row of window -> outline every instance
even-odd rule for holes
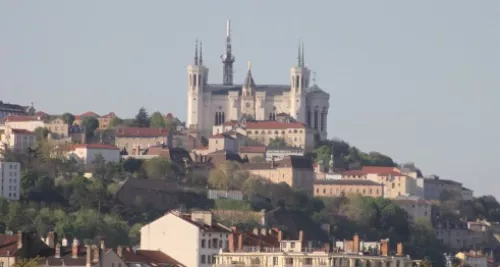
[[[211,264],[216,262],[215,257],[216,254],[212,254],[214,255],[201,255],[201,256],[200,260],[201,264]]]
[[[295,129],[296,130],[288,130],[288,133],[303,133],[303,130],[299,130]],[[259,134],[259,131],[257,130],[253,131],[247,131],[247,134],[251,135],[252,134]],[[273,134],[273,131],[268,129],[267,134]],[[267,131],[264,130],[260,131],[260,134],[266,134],[266,132]],[[276,131],[275,129],[274,134],[280,134],[280,133],[277,129]],[[281,134],[285,134],[286,133],[283,129],[281,132]]]
[[[360,190],[359,188],[356,188],[354,191],[353,188],[349,188],[348,190],[343,189],[341,190],[338,188],[336,188],[335,193],[340,194],[338,193],[353,192],[359,193],[366,194],[367,190],[365,189]],[[373,190],[372,189],[368,189],[368,194],[372,194],[373,192]],[[331,187],[328,193],[333,194],[333,190]],[[376,189],[375,192],[378,195],[380,193],[379,189]],[[315,192],[319,194],[320,191],[318,187]],[[323,194],[326,194],[327,190],[325,189],[323,189]]]
[[[225,246],[223,247],[223,241],[221,240],[216,239],[208,240],[202,239],[201,242],[201,248],[211,248],[216,249],[221,248],[228,248],[229,246],[229,245],[228,241],[225,242]]]

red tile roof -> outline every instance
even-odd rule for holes
[[[266,147],[264,146],[248,146],[244,147],[240,147],[239,152],[242,153],[265,153],[266,151]]]
[[[116,137],[167,137],[169,134],[169,130],[166,128],[117,128],[116,133]]]
[[[127,250],[124,250],[122,256],[125,263],[141,263],[145,264],[149,266],[162,266],[168,264],[172,265],[176,267],[186,267],[183,265],[179,262],[171,257],[160,251],[146,250],[136,250],[135,252]]]
[[[17,246],[17,235],[10,235],[0,234],[0,257],[7,257],[8,255],[12,256],[15,255],[18,249]]]
[[[111,145],[103,144],[76,144],[70,146],[69,150],[82,149],[102,149],[115,150],[119,150],[119,148],[115,146]]]
[[[35,135],[35,132],[30,131],[23,129],[11,129],[12,133],[15,134],[33,135]]]
[[[36,116],[8,116],[3,119],[6,122],[20,122],[35,121],[39,121],[40,119]]]
[[[35,113],[35,116],[41,117],[45,117],[50,116],[50,115],[42,111],[39,111]]]

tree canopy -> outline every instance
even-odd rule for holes
[[[159,111],[152,113],[150,118],[150,122],[149,126],[152,128],[165,128],[166,126],[166,122],[164,117]]]
[[[150,118],[145,108],[143,107],[141,107],[138,112],[133,122],[135,127],[144,128],[145,128],[149,127],[150,123]]]
[[[95,131],[99,126],[99,122],[97,118],[90,116],[86,117],[84,117],[81,123],[81,125],[85,128],[87,136],[90,137],[90,136],[94,136]]]

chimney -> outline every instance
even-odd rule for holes
[[[123,247],[122,246],[118,246],[117,249],[117,254],[121,259],[123,256]]]
[[[403,256],[404,251],[403,249],[403,245],[401,242],[397,244],[397,254],[395,255],[399,256]]]
[[[359,253],[360,251],[360,244],[359,235],[357,234],[356,233],[353,237],[353,252],[355,253]]]
[[[105,244],[104,240],[101,240],[100,242],[100,246],[101,250],[105,250],[106,246],[105,248]]]
[[[243,234],[240,233],[238,236],[238,248],[237,246],[238,251],[242,251],[243,249]]]
[[[79,243],[78,239],[74,238],[72,244],[72,258],[78,258],[78,249]]]
[[[62,247],[67,247],[68,245],[68,240],[65,238],[63,238],[61,242],[62,244],[61,243]]]
[[[304,239],[304,235],[303,230],[300,230],[299,233],[299,237],[298,238],[300,243],[303,243]]]
[[[388,245],[389,240],[388,239],[385,239],[381,240],[380,248],[380,252],[381,256],[388,256],[389,244]]]
[[[279,230],[278,233],[278,241],[282,241],[283,235],[282,230]]]
[[[17,236],[17,248],[20,249],[22,248],[23,244],[23,233],[22,231],[18,231]]]
[[[55,256],[53,257],[57,258],[60,258],[61,254],[61,245],[58,243],[57,242],[55,249]]]
[[[52,232],[48,232],[47,235],[45,242],[47,245],[48,246],[52,248],[54,247],[54,233]]]
[[[141,149],[139,145],[137,145],[136,150],[136,155],[141,155]]]
[[[236,233],[238,229],[236,226],[233,226],[229,228],[233,231],[232,232]]]
[[[253,234],[257,236],[261,235],[260,234],[260,232],[258,228],[254,228],[253,230]]]
[[[99,247],[98,247],[95,245],[93,245],[92,248],[93,259],[92,260],[93,263],[97,263],[99,260]]]
[[[91,265],[91,249],[90,245],[86,245],[85,248],[86,246],[86,267],[90,267]]]
[[[266,236],[267,234],[267,229],[266,228],[262,228],[261,230],[261,234],[262,236]]]

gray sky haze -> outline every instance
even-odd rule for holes
[[[379,151],[399,162],[412,161],[427,174],[435,173],[443,178],[459,180],[478,194],[492,194],[499,198],[500,179],[496,166],[500,158],[500,74],[500,0],[468,1],[464,0],[420,1],[304,1],[292,0],[254,1],[205,0],[177,1],[88,0],[16,1],[0,0],[0,101],[27,105],[33,100],[37,109],[49,113],[62,113],[67,111],[78,114],[91,110],[101,114],[113,111],[121,117],[132,117],[142,105],[149,111],[171,112],[182,119],[186,117],[186,66],[192,62],[196,37],[203,41],[204,63],[210,68],[209,83],[220,83],[222,79],[220,56],[224,48],[226,19],[231,19],[236,83],[243,81],[248,61],[252,60],[252,71],[256,83],[289,83],[289,67],[296,62],[297,44],[300,37],[305,43],[305,63],[316,75],[318,86],[331,94],[328,135],[340,138],[364,151]]]

